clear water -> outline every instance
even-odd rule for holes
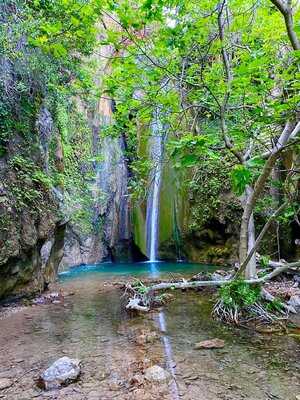
[[[165,307],[162,315],[160,310],[143,315],[132,315],[125,311],[125,299],[115,282],[124,281],[130,276],[149,277],[152,267],[161,276],[179,273],[186,277],[201,271],[213,271],[214,267],[192,264],[159,263],[119,264],[106,263],[97,266],[77,267],[60,276],[60,283],[51,290],[65,292],[65,298],[61,303],[28,307],[0,321],[0,378],[10,378],[15,382],[11,387],[0,392],[0,397],[6,400],[52,399],[59,400],[175,400],[170,385],[154,384],[139,387],[131,384],[132,377],[143,372],[147,366],[157,364],[165,368],[173,369],[180,397],[184,400],[294,400],[300,393],[300,341],[296,337],[285,335],[262,335],[249,330],[226,326],[212,319],[211,314],[214,297],[206,291],[173,292],[175,299]],[[79,381],[56,392],[45,394],[35,386],[35,378],[55,360],[64,355],[82,360],[82,375]],[[218,350],[194,350],[194,343],[213,338],[225,339],[225,348]],[[145,331],[158,331],[159,338],[153,343],[139,344],[133,339]],[[172,345],[172,352],[167,358],[165,352]],[[172,366],[168,365],[168,359],[173,360]]]
[[[92,265],[85,265],[73,267],[66,271],[60,273],[59,277],[61,281],[78,278],[83,279],[89,279],[93,276],[97,276],[103,278],[115,276],[151,277],[153,278],[158,277],[164,277],[176,274],[186,274],[191,275],[203,272],[211,272],[216,271],[217,267],[209,265],[190,263],[158,262],[125,263],[114,263],[108,262]]]

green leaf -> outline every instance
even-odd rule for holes
[[[242,195],[245,190],[246,186],[251,182],[251,172],[243,165],[238,165],[236,166],[235,166],[231,173],[231,179],[232,185],[234,192],[238,195]]]

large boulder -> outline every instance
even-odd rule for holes
[[[72,359],[68,357],[62,357],[54,362],[52,365],[41,374],[38,382],[40,386],[47,390],[61,388],[59,387],[64,386],[74,381],[79,377],[81,370],[80,364],[80,360],[76,359]]]

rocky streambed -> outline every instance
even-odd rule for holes
[[[120,277],[105,278],[100,274],[88,273],[60,283],[50,289],[61,294],[45,302],[39,301],[34,305],[25,306],[1,313],[0,324],[0,398],[11,400],[45,399],[102,400],[110,399],[131,400],[174,399],[174,380],[176,384],[178,398],[188,400],[248,399],[253,400],[279,399],[296,400],[300,393],[300,344],[298,335],[261,333],[225,326],[211,319],[211,296],[206,292],[175,293],[174,300],[164,309],[165,333],[157,324],[160,309],[141,316],[131,315],[125,311],[118,287],[115,283]],[[39,375],[60,357],[69,357],[80,361],[81,372],[78,379],[65,386],[47,391],[38,386]],[[168,365],[163,337],[167,337],[171,348],[173,366]],[[197,346],[201,341],[219,339],[218,346]]]

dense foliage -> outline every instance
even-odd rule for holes
[[[26,161],[26,149],[32,149],[39,142],[49,154],[49,166],[37,161],[38,171],[33,171],[43,184],[66,189],[65,198],[75,211],[75,219],[84,220],[88,209],[89,185],[94,171],[92,162],[97,156],[93,148],[92,121],[97,102],[102,98],[114,99],[114,124],[103,126],[101,132],[105,136],[124,137],[126,156],[129,165],[131,193],[136,198],[144,198],[147,193],[149,172],[152,166],[147,149],[148,138],[157,131],[163,131],[166,138],[165,159],[185,177],[186,190],[201,197],[204,207],[191,206],[194,225],[204,224],[222,205],[221,196],[232,189],[243,210],[240,240],[240,263],[244,262],[248,251],[247,236],[253,214],[265,218],[286,200],[278,223],[296,221],[299,212],[298,191],[299,150],[295,132],[290,142],[281,146],[281,135],[286,131],[296,129],[299,107],[299,23],[300,9],[296,3],[265,0],[258,2],[250,0],[195,1],[169,0],[108,1],[92,0],[5,0],[1,8],[0,47],[1,51],[0,138],[0,156],[9,154],[12,139],[19,135],[23,141],[21,155]],[[45,114],[53,136],[35,141],[35,137],[45,128],[40,121]],[[104,86],[97,82],[101,57],[107,60]],[[112,49],[108,57],[98,50],[106,46]],[[76,207],[79,197],[84,207]]]
[[[95,66],[92,61],[83,58],[90,55],[96,43],[96,24],[99,18],[100,8],[99,2],[65,1],[31,1],[5,0],[0,7],[1,20],[0,33],[0,73],[1,79],[0,102],[0,156],[11,159],[8,165],[14,168],[17,163],[19,176],[25,175],[34,182],[37,178],[44,184],[44,191],[50,190],[53,186],[65,190],[65,203],[74,220],[82,222],[82,227],[88,227],[91,217],[90,213],[91,197],[87,183],[94,172],[92,166],[92,133],[88,120],[88,113],[95,108],[97,89],[93,84],[93,73]],[[40,188],[31,189],[25,181],[25,186],[19,185],[18,189],[19,206],[26,205],[32,207],[32,202],[28,202],[28,197],[37,199],[34,206],[38,206]],[[19,143],[16,149],[16,136]]]
[[[229,153],[232,158],[228,174],[234,193],[241,198],[243,210],[243,221],[240,240],[240,263],[246,258],[248,245],[247,237],[254,228],[250,223],[253,211],[265,217],[285,198],[289,204],[283,211],[286,221],[293,222],[299,212],[297,189],[298,175],[297,169],[299,152],[297,142],[289,143],[288,149],[282,144],[286,138],[284,128],[293,138],[300,131],[297,123],[299,104],[299,66],[298,31],[299,7],[286,3],[266,0],[261,2],[224,0],[220,1],[189,2],[177,1],[164,2],[150,1],[112,3],[105,16],[114,22],[107,39],[122,56],[112,59],[112,74],[107,80],[107,91],[116,101],[116,122],[109,133],[119,134],[126,126],[126,135],[138,144],[151,133],[153,120],[158,121],[168,134],[168,157],[174,160],[174,166],[186,171],[189,177],[197,172],[206,163],[209,169],[216,163],[223,166]],[[143,170],[145,166],[145,154],[139,150],[136,155],[135,168]],[[284,161],[288,156],[289,150],[295,152],[291,164]],[[280,170],[278,179],[273,177],[272,171]],[[216,201],[214,192],[210,198],[210,203]],[[205,177],[205,173],[199,184],[199,191]],[[138,189],[138,182],[133,185],[134,189]]]

